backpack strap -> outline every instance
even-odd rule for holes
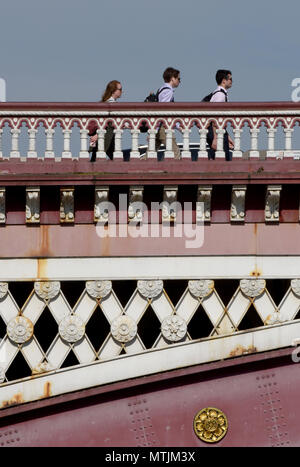
[[[163,90],[170,89],[169,87],[165,87],[161,88],[160,90],[158,90],[156,94],[157,98],[158,98],[159,95]],[[174,102],[174,98],[173,97],[172,102]]]

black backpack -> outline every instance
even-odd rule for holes
[[[144,102],[159,102],[159,95],[163,90],[168,89],[169,89],[168,87],[164,87],[162,88],[156,92],[157,93],[152,92],[145,98]]]
[[[226,92],[222,89],[220,89],[216,91],[211,93],[203,98],[202,101],[203,102],[210,102],[210,101],[214,94],[218,93],[216,92],[221,92],[225,94],[226,101],[227,103],[227,96]]]

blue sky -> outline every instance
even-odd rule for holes
[[[280,3],[269,0],[254,0],[250,2],[234,0],[203,1],[199,0],[111,0],[107,1],[99,0],[0,0],[0,77],[6,79],[7,101],[95,101],[99,100],[107,82],[113,79],[121,80],[124,90],[122,101],[143,101],[150,90],[156,90],[161,84],[163,70],[169,65],[181,70],[182,82],[176,93],[176,101],[199,101],[215,87],[214,75],[217,68],[228,68],[232,70],[234,82],[230,94],[231,101],[285,101],[291,99],[291,81],[300,75],[298,64],[300,0],[286,0]]]

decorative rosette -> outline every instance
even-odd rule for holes
[[[182,340],[185,336],[187,332],[187,325],[184,319],[177,315],[170,315],[162,321],[161,327],[161,331],[164,338],[172,342],[176,342]]]
[[[30,340],[33,334],[33,325],[31,321],[27,318],[23,316],[18,316],[10,320],[7,326],[7,332],[8,336],[11,340],[13,342],[17,344],[22,344]]]
[[[252,298],[256,297],[260,295],[264,292],[266,285],[266,281],[263,279],[244,279],[240,281],[240,287],[244,295],[245,295],[250,298]]]
[[[45,300],[49,300],[54,298],[59,294],[60,290],[60,282],[58,281],[38,281],[34,283],[34,288],[37,295],[41,298]]]
[[[226,434],[228,429],[228,422],[226,417],[224,413],[218,409],[211,407],[202,409],[195,417],[194,420],[194,429],[195,433],[201,440],[206,442],[213,443],[220,441]]]
[[[163,281],[161,280],[139,280],[137,283],[137,287],[139,292],[143,297],[148,298],[154,298],[158,296],[162,292],[163,288]]]
[[[112,288],[112,282],[107,280],[105,281],[101,280],[103,281],[87,281],[86,284],[86,289],[89,295],[93,298],[99,299],[105,297],[111,292]]]
[[[111,333],[114,339],[120,343],[124,343],[132,341],[135,337],[137,333],[137,325],[135,321],[130,317],[126,315],[122,315],[112,321],[111,328]]]
[[[188,287],[191,294],[197,298],[203,298],[211,294],[214,288],[214,281],[212,280],[190,280],[188,283]]]
[[[59,333],[62,339],[69,343],[74,343],[80,340],[84,336],[85,330],[85,326],[81,318],[77,316],[73,315],[68,315],[60,322],[59,327]]]

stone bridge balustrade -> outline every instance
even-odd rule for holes
[[[294,130],[300,123],[300,103],[290,102],[222,103],[224,104],[194,103],[118,103],[113,104],[99,103],[0,103],[0,160],[21,161],[45,160],[49,161],[78,160],[89,160],[89,125],[93,120],[98,136],[98,145],[97,160],[105,160],[104,142],[106,127],[109,122],[113,125],[115,136],[114,162],[122,160],[136,160],[140,158],[141,129],[145,123],[148,129],[149,159],[157,159],[155,148],[155,136],[160,123],[166,128],[166,157],[174,158],[171,141],[178,121],[181,127],[182,159],[195,160],[207,159],[206,136],[210,122],[214,122],[217,129],[217,144],[216,159],[224,159],[223,142],[225,129],[229,126],[236,145],[233,151],[233,159],[257,159],[263,156],[259,146],[259,139],[263,129],[266,139],[263,157],[270,158],[300,158],[300,143],[298,150]],[[281,140],[278,144],[278,128],[283,129]],[[192,158],[191,141],[194,145],[194,155]],[[126,148],[127,154],[123,155]]]

